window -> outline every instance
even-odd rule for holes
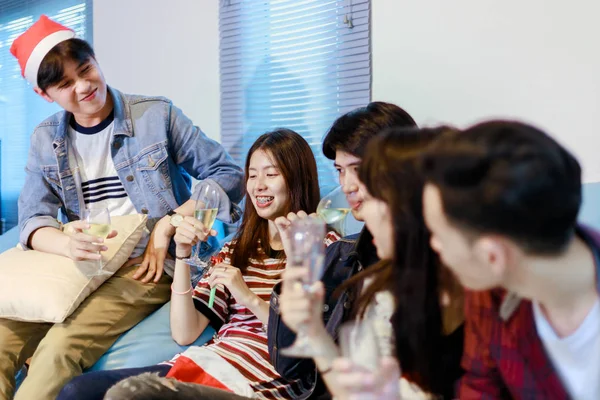
[[[18,195],[23,185],[25,176],[24,170],[28,153],[30,137],[36,125],[52,114],[60,110],[58,106],[48,103],[33,92],[33,88],[22,78],[18,63],[9,50],[13,40],[26,30],[43,14],[73,29],[79,37],[91,42],[92,28],[92,0],[0,0],[0,147],[0,215],[4,223],[4,230],[0,227],[0,234],[18,223],[17,205]]]
[[[220,11],[221,122],[222,143],[236,161],[243,165],[248,150],[257,137],[263,133],[278,127],[290,128],[302,135],[311,145],[318,164],[322,193],[326,193],[338,183],[332,162],[324,157],[321,150],[322,138],[337,117],[357,107],[364,106],[370,101],[371,80],[370,29],[370,0],[276,0],[266,1],[222,0]]]

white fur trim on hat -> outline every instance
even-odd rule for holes
[[[37,77],[39,68],[44,57],[49,53],[52,48],[61,42],[75,37],[75,32],[68,30],[62,30],[53,33],[47,36],[38,43],[31,54],[27,61],[24,73],[26,80],[36,87],[38,86]]]

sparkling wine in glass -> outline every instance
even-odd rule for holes
[[[88,208],[83,211],[83,219],[89,224],[89,228],[84,230],[83,232],[89,235],[104,239],[111,233],[111,222],[109,210],[106,208]],[[101,258],[98,262],[98,274],[102,273],[103,263]]]
[[[311,217],[306,218],[293,221],[290,228],[291,241],[291,253],[288,258],[287,263],[293,267],[298,268],[306,268],[308,271],[307,277],[302,283],[305,290],[309,296],[313,284],[319,280],[323,272],[325,247],[324,240],[326,229],[324,221],[319,218]],[[311,346],[305,331],[301,329],[298,333],[295,342],[289,347],[281,350],[282,354],[287,357],[308,358],[317,355],[315,350]]]
[[[197,186],[195,192],[195,206],[194,217],[201,222],[205,230],[210,232],[218,214],[218,207],[220,199],[218,189],[206,182],[200,182]],[[201,259],[199,255],[202,242],[201,242],[196,245],[195,250],[189,258],[184,260],[187,263],[196,267],[202,273],[208,269],[209,263]]]
[[[339,186],[333,190],[321,199],[317,207],[317,214],[329,225],[330,225],[344,235],[344,222],[346,217],[351,210],[341,186]]]

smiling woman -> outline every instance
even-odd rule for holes
[[[280,216],[287,206],[289,199],[289,194],[286,185],[285,180],[278,167],[272,160],[272,155],[268,151],[258,150],[252,156],[250,160],[249,174],[247,182],[247,188],[248,196],[255,205],[258,215],[264,218],[271,218]]]
[[[256,245],[257,238],[262,243],[269,243],[272,250],[282,250],[281,243],[270,243],[269,224],[268,220],[285,215],[289,212],[303,210],[309,213],[315,212],[319,199],[319,188],[316,162],[313,153],[305,139],[290,129],[279,129],[264,134],[257,139],[250,149],[246,161],[246,183],[247,193],[251,202],[246,202],[244,213],[245,217],[239,230],[235,252],[231,264],[243,266],[248,258],[254,258],[258,256]],[[245,229],[246,226],[253,226],[253,229]]]
[[[314,212],[319,200],[319,188],[315,159],[307,141],[296,132],[286,129],[279,129],[260,136],[249,151],[245,167],[247,200],[242,223],[234,240],[224,245],[208,272],[194,288],[190,287],[190,266],[181,260],[189,256],[193,244],[205,237],[206,233],[200,222],[191,217],[186,217],[177,228],[174,238],[176,245],[176,262],[172,290],[170,316],[172,337],[179,345],[186,345],[197,339],[209,324],[217,331],[215,339],[202,346],[192,346],[168,362],[144,368],[92,372],[75,379],[63,389],[58,399],[98,399],[171,398],[172,391],[178,391],[177,398],[239,399],[230,392],[246,397],[259,398],[297,398],[304,392],[300,379],[288,379],[281,376],[270,363],[266,332],[271,294],[286,267],[286,258],[281,231],[274,222],[276,218],[303,211]],[[327,246],[338,238],[331,231],[323,240]],[[151,377],[144,373],[153,372],[168,378]],[[199,383],[203,385],[189,386],[179,381]],[[206,386],[229,390],[216,391]],[[119,381],[109,392],[108,388]]]

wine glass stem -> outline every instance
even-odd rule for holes
[[[198,241],[198,242],[195,249],[195,260],[200,260],[200,249],[202,245],[203,242],[202,241]]]

